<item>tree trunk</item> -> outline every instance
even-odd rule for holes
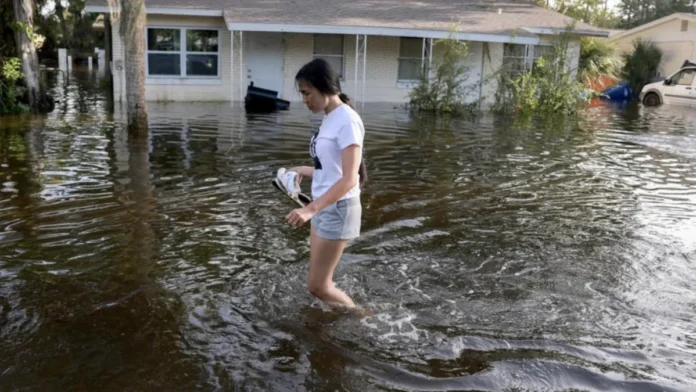
[[[146,131],[148,119],[145,102],[145,31],[146,17],[144,0],[129,0],[121,2],[120,32],[125,48],[125,67],[127,112],[129,129],[135,132]]]
[[[24,24],[24,28],[16,29],[15,37],[18,53],[22,63],[22,71],[26,80],[26,84],[28,91],[28,95],[29,105],[33,113],[38,112],[40,100],[39,71],[38,58],[35,47],[29,33],[34,28],[33,19],[33,0],[14,0],[14,9],[16,22]]]

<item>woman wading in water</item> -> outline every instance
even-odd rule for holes
[[[332,306],[354,308],[355,304],[349,296],[334,285],[333,275],[348,241],[358,237],[360,233],[362,209],[360,198],[361,190],[367,176],[362,158],[365,129],[362,120],[353,108],[347,96],[340,91],[339,77],[327,62],[321,59],[316,59],[302,67],[295,78],[304,102],[311,112],[325,114],[320,127],[313,135],[310,142],[310,153],[315,165],[290,168],[302,177],[312,177],[312,202],[303,208],[294,209],[286,217],[287,222],[294,226],[300,226],[311,220],[310,243],[310,265],[307,285],[311,295]]]

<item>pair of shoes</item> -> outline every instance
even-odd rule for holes
[[[304,207],[312,201],[310,197],[302,193],[299,183],[299,176],[296,172],[288,171],[284,168],[280,168],[277,173],[276,177],[272,182],[273,186],[297,203],[300,207]]]

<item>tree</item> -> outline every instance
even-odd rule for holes
[[[696,1],[692,0],[622,0],[618,6],[622,21],[621,26],[625,28],[632,28],[678,12],[683,12],[692,13],[696,11]]]
[[[15,35],[15,39],[18,52],[22,65],[22,72],[25,78],[28,95],[28,100],[31,111],[35,113],[39,111],[39,104],[41,100],[39,81],[39,70],[38,59],[33,39],[34,29],[33,17],[34,7],[32,0],[14,0],[14,11],[17,24]]]
[[[607,0],[558,0],[551,2],[547,0],[536,0],[536,3],[547,8],[553,9],[558,12],[573,18],[598,27],[605,28],[615,27],[619,23],[619,19],[608,7]]]
[[[147,114],[145,102],[145,31],[146,17],[144,0],[128,0],[121,2],[120,34],[125,46],[125,67],[127,111],[129,129],[136,132],[147,129]]]

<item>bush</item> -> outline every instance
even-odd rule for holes
[[[603,77],[608,77],[614,79],[620,76],[623,65],[622,57],[617,54],[615,47],[608,40],[591,37],[585,37],[581,39],[581,48],[578,72],[578,75],[581,81],[588,85]]]
[[[9,114],[28,113],[30,109],[27,104],[21,103],[21,99],[26,93],[26,88],[19,85],[18,81],[24,77],[20,70],[21,62],[19,58],[7,58],[0,66],[0,114]]]
[[[645,85],[651,83],[658,75],[663,53],[654,43],[639,39],[633,42],[633,51],[629,54],[624,54],[623,58],[625,65],[623,69],[623,76],[629,84],[634,95],[637,96]]]
[[[475,114],[478,108],[478,103],[466,103],[467,96],[478,86],[467,86],[468,73],[469,69],[463,62],[469,56],[468,46],[463,42],[451,37],[446,39],[436,41],[432,48],[443,47],[443,58],[437,61],[436,67],[432,77],[428,68],[423,69],[418,85],[412,90],[409,96],[409,104],[412,110],[418,111],[449,114],[458,116]]]
[[[543,57],[535,61],[529,69],[523,72],[514,72],[504,66],[496,74],[498,86],[495,96],[494,111],[506,113],[516,112],[522,115],[528,115],[533,113],[552,114],[550,113],[574,114],[591,98],[591,91],[571,75],[571,71],[567,65],[567,55],[570,39],[570,28],[563,33],[558,34],[553,40],[552,49]]]

